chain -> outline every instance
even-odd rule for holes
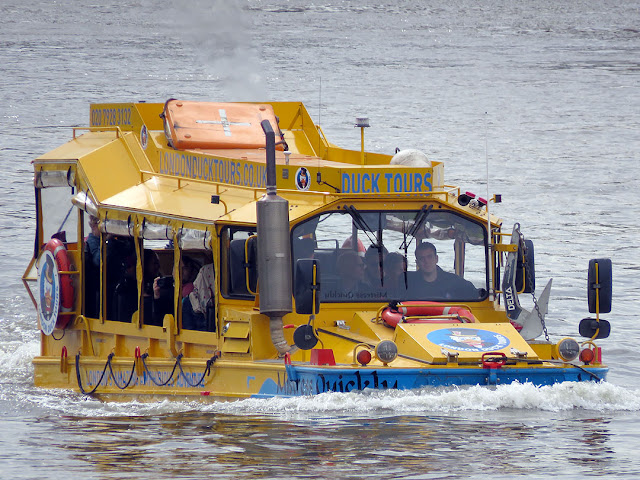
[[[538,316],[541,322],[546,341],[550,340],[545,321],[543,316],[540,311],[536,295],[535,294],[535,289],[532,288],[532,297],[535,309]],[[528,285],[533,285],[533,279],[531,275],[531,271],[529,269],[525,269],[527,277],[526,282],[527,280]],[[524,237],[520,232],[520,245],[522,246],[524,254],[526,258],[526,245],[524,241]]]

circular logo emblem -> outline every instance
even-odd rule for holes
[[[148,133],[146,125],[143,125],[140,132],[140,142],[143,149],[146,150],[148,143]]]
[[[295,176],[295,180],[296,188],[303,191],[309,190],[310,184],[310,174],[308,170],[304,167],[300,167],[297,171]]]
[[[503,349],[510,344],[510,340],[502,334],[484,330],[468,328],[445,328],[430,332],[426,338],[431,342],[442,347],[465,352],[483,352]]]
[[[58,268],[53,254],[46,249],[41,256],[38,263],[38,313],[41,330],[47,335],[51,335],[55,327],[57,321],[60,305],[60,286]]]

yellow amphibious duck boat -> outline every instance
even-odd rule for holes
[[[545,323],[551,281],[536,298],[533,244],[522,235],[518,224],[504,233],[501,220],[490,213],[490,205],[501,197],[485,199],[444,183],[444,165],[415,150],[401,151],[393,156],[338,148],[329,142],[301,103],[212,103],[170,100],[163,104],[139,103],[95,104],[90,107],[90,128],[74,128],[71,141],[34,160],[36,223],[34,255],[22,279],[36,306],[41,337],[41,353],[34,359],[35,385],[48,388],[68,388],[107,399],[186,397],[219,399],[303,395],[371,389],[411,389],[431,386],[507,384],[514,381],[545,385],[566,381],[600,381],[608,373],[595,340],[609,336],[610,325],[599,314],[611,311],[611,262],[607,259],[590,260],[588,276],[588,306],[594,317],[580,321],[581,342],[569,337],[550,342]],[[534,307],[530,313],[520,305],[519,295],[531,294]],[[367,119],[358,119],[363,145]]]

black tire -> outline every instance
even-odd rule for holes
[[[518,257],[516,277],[516,288],[518,292],[529,293],[533,293],[535,290],[535,273],[534,246],[532,240],[524,240],[525,245],[524,252],[519,248],[518,253]],[[526,285],[524,284],[525,280],[523,277],[523,267],[524,269],[524,274],[527,280]]]
[[[588,304],[590,313],[596,313],[596,299],[599,291],[599,313],[608,313],[611,311],[612,295],[612,263],[610,259],[593,259],[589,261],[588,278]],[[598,266],[598,277],[596,280],[596,263]],[[599,284],[599,289],[595,287]]]

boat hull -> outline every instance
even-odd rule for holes
[[[575,366],[570,364],[491,368],[441,365],[425,368],[402,368],[383,366],[358,367],[337,365],[333,366],[288,365],[278,360],[255,362],[218,361],[212,362],[191,359],[183,361],[149,360],[142,364],[133,359],[69,358],[63,369],[59,359],[38,357],[34,360],[36,385],[48,388],[66,388],[108,400],[156,400],[160,398],[187,398],[207,401],[236,399],[305,396],[331,392],[356,392],[369,389],[384,390],[407,390],[428,387],[469,386],[475,385],[492,386],[514,383],[531,383],[537,387],[564,382],[604,381],[608,367]]]
[[[412,389],[428,387],[475,385],[485,386],[515,383],[531,383],[536,386],[544,386],[568,381],[575,382],[604,380],[608,371],[607,367],[577,367],[569,365],[556,367],[502,368],[498,369],[488,368],[454,368],[448,367],[416,369],[369,368],[358,369],[297,367],[287,366],[287,380],[281,385],[264,385],[258,396],[291,395],[309,395],[330,392],[348,392],[369,389]]]

